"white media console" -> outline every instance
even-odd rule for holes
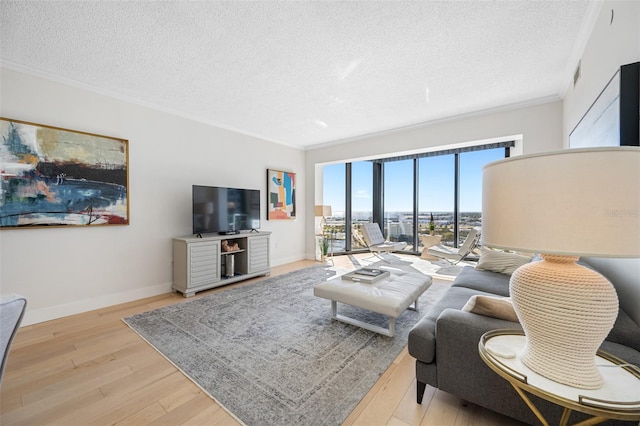
[[[269,240],[271,232],[264,232],[260,231],[228,235],[213,235],[202,237],[191,236],[173,239],[173,289],[187,297],[191,297],[197,292],[270,273],[269,248]],[[229,245],[238,244],[239,250],[230,252],[221,251],[221,243],[224,239],[228,241]]]

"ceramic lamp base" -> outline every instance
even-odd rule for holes
[[[526,335],[526,345],[521,357],[523,363],[534,371],[554,381],[583,389],[596,389],[602,386],[603,380],[595,364],[595,354],[613,326],[618,312],[618,299],[615,289],[607,279],[598,273],[575,263],[580,258],[568,256],[543,255],[543,261],[530,263],[517,269],[511,277],[510,290],[513,304]]]

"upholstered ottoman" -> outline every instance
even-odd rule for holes
[[[336,279],[318,284],[314,288],[314,295],[331,301],[331,314],[334,319],[392,337],[395,330],[395,320],[408,308],[414,303],[413,309],[417,309],[417,300],[431,285],[432,281],[431,277],[417,272],[410,272],[393,268],[383,268],[390,271],[390,276],[370,284],[342,279]],[[388,316],[389,320],[387,329],[360,321],[352,318],[337,314],[337,302],[354,306]]]

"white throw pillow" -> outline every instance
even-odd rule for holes
[[[519,322],[510,298],[506,297],[496,297],[479,295],[475,295],[470,298],[462,309],[464,311],[486,316],[502,319],[514,322]]]
[[[519,267],[531,261],[531,257],[519,255],[520,254],[482,248],[480,258],[476,267],[476,269],[501,273],[510,275]]]

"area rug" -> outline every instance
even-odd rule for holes
[[[314,266],[293,272],[225,290],[193,300],[139,314],[123,319],[128,325],[236,418],[247,425],[340,425],[404,348],[410,329],[444,293],[449,285],[435,281],[419,300],[419,312],[407,311],[396,321],[396,337],[390,338],[330,319],[330,301],[313,296],[313,285],[328,279],[342,279],[324,266]],[[338,311],[360,320],[386,327],[387,317],[340,304]]]

